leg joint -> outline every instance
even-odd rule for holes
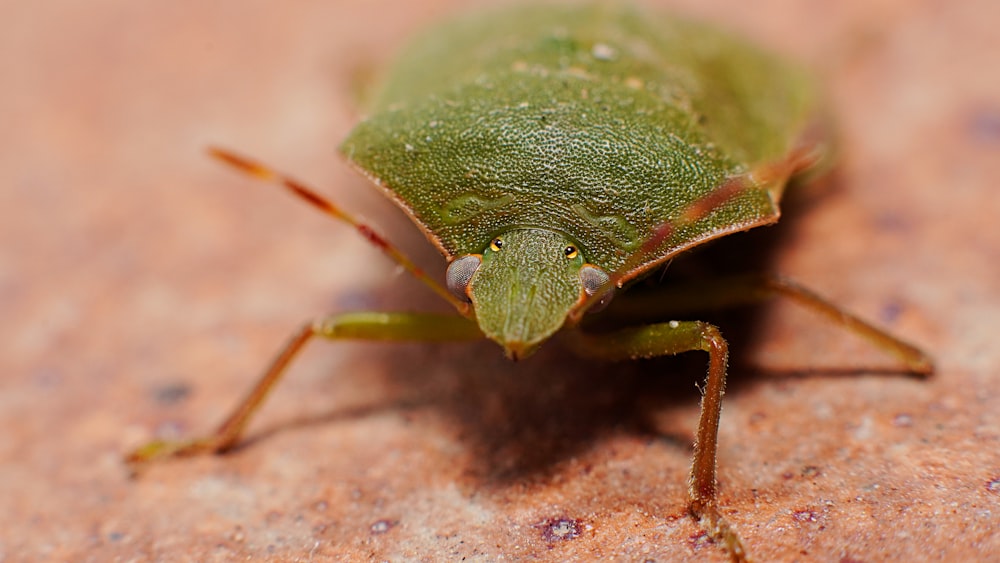
[[[725,356],[728,352],[728,344],[717,327],[709,323],[699,322],[699,326],[702,340],[703,350],[713,355],[718,355]]]

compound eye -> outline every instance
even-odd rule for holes
[[[607,284],[609,283],[610,277],[605,271],[598,267],[590,264],[586,264],[581,268],[579,273],[582,283],[584,291],[588,297],[593,296]],[[614,287],[605,290],[599,301],[587,309],[587,312],[597,312],[605,308],[611,301],[614,295]]]
[[[567,259],[573,259],[577,257],[579,253],[577,248],[573,245],[569,245],[564,249],[564,253]]]
[[[497,237],[491,241],[490,245],[490,249],[495,252],[499,251],[504,247],[504,242],[501,238]]]
[[[464,256],[453,261],[448,267],[446,271],[446,285],[450,292],[457,297],[465,302],[470,303],[471,299],[468,292],[470,281],[482,262],[481,255],[472,255]]]

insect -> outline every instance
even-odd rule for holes
[[[236,444],[249,420],[302,347],[313,338],[407,341],[495,341],[512,360],[526,358],[557,332],[579,353],[608,360],[656,357],[692,351],[708,352],[708,369],[689,482],[689,512],[737,561],[747,558],[740,536],[721,514],[717,503],[716,450],[728,355],[726,340],[712,323],[668,316],[681,305],[687,310],[743,304],[778,295],[790,298],[895,355],[907,372],[931,373],[931,360],[918,349],[845,312],[793,282],[764,274],[724,278],[679,292],[668,290],[634,308],[630,327],[593,333],[581,321],[612,302],[629,303],[630,293],[621,289],[655,270],[680,253],[714,239],[778,221],[782,193],[791,179],[816,167],[824,153],[824,139],[815,126],[819,112],[810,81],[793,66],[712,28],[669,17],[655,17],[621,6],[598,5],[585,7],[524,7],[460,21],[434,29],[415,43],[393,68],[368,117],[351,132],[340,148],[350,163],[404,209],[448,261],[444,285],[419,268],[376,231],[302,183],[231,152],[213,149],[213,155],[246,173],[279,184],[353,228],[455,308],[455,314],[359,312],[332,315],[307,323],[294,334],[249,394],[214,433],[194,440],[150,443],[128,456],[135,465],[161,458],[223,451]]]

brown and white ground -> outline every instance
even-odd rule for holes
[[[130,481],[121,454],[154,436],[194,432],[214,426],[298,323],[323,311],[438,307],[430,296],[354,235],[281,193],[238,177],[202,156],[209,142],[240,149],[296,173],[371,218],[430,269],[443,265],[411,226],[336,157],[336,146],[354,120],[352,83],[398,47],[408,33],[467,4],[456,1],[147,2],[54,0],[5,4],[0,34],[0,561],[418,560],[671,561],[725,559],[684,513],[685,489],[703,358],[606,366],[580,362],[555,345],[514,366],[492,344],[443,346],[348,344],[311,346],[252,427],[246,446],[228,455],[167,463]],[[793,210],[772,237],[780,240],[772,266],[933,352],[941,369],[931,381],[849,370],[857,365],[886,365],[886,359],[793,307],[775,303],[724,327],[737,354],[721,430],[720,475],[724,508],[759,560],[841,561],[1000,560],[1000,201],[995,188],[1000,177],[1000,5],[995,0],[804,2],[690,2],[677,8],[721,22],[823,69],[842,135],[842,163],[833,187]]]

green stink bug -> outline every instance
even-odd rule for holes
[[[929,373],[932,363],[922,352],[845,312],[789,281],[766,276],[747,276],[715,280],[691,291],[666,292],[636,308],[631,327],[591,333],[581,321],[613,300],[627,302],[630,294],[613,294],[686,250],[720,237],[778,221],[782,194],[790,179],[815,167],[823,147],[813,125],[818,111],[809,81],[794,67],[713,29],[671,18],[653,18],[627,8],[603,6],[522,8],[438,27],[413,45],[394,67],[369,116],[352,131],[341,147],[346,159],[403,208],[449,261],[443,285],[422,271],[375,231],[301,183],[231,153],[215,149],[214,155],[252,175],[280,183],[325,212],[349,224],[452,305],[458,315],[362,312],[333,315],[306,324],[295,334],[244,401],[214,434],[186,442],[153,442],[130,455],[133,464],[164,457],[225,450],[236,444],[249,420],[301,347],[312,338],[435,341],[492,339],[513,359],[525,358],[558,332],[580,353],[609,360],[669,355],[695,350],[708,352],[709,368],[692,463],[689,510],[712,537],[723,543],[734,559],[746,558],[742,544],[717,507],[716,464],[717,439],[727,362],[727,344],[716,327],[705,322],[670,318],[682,295],[684,310],[740,304],[778,295],[789,297],[898,356],[910,372]]]

